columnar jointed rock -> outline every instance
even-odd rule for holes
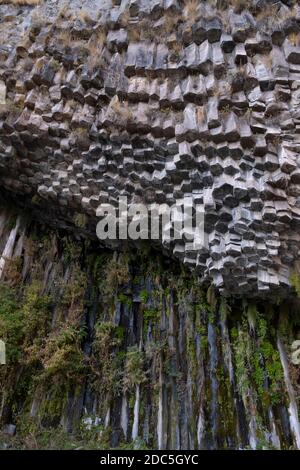
[[[279,2],[264,13],[264,2],[253,11],[235,11],[233,6],[221,12],[199,1],[198,11],[189,10],[188,2],[167,0],[114,2],[110,9],[108,1],[70,2],[71,10],[49,0],[37,8],[1,5],[0,33],[2,37],[0,52],[0,91],[7,103],[0,108],[0,183],[6,191],[40,197],[69,214],[81,212],[93,219],[100,202],[117,203],[118,196],[125,195],[130,202],[138,201],[174,204],[186,196],[192,196],[195,202],[204,204],[208,246],[192,255],[184,239],[163,245],[163,249],[179,258],[206,279],[211,281],[222,291],[247,295],[266,295],[272,289],[280,294],[288,291],[290,273],[299,257],[300,195],[299,185],[300,115],[300,7]]]

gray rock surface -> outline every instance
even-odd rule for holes
[[[117,203],[118,196],[126,195],[130,202],[141,201],[173,204],[188,195],[205,205],[205,228],[209,240],[206,248],[192,257],[184,240],[169,243],[166,253],[179,258],[224,293],[250,296],[269,295],[270,291],[282,296],[288,292],[290,276],[299,258],[300,196],[299,186],[300,178],[300,78],[299,5],[292,2],[289,7],[280,2],[273,5],[274,10],[238,11],[228,8],[220,12],[200,1],[197,11],[190,11],[178,0],[146,2],[141,0],[103,1],[47,1],[37,7],[0,4],[0,171],[1,191],[30,199],[40,198],[45,207],[57,208],[68,218],[77,213],[84,213],[95,223],[97,206],[102,202]]]

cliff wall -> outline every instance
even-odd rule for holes
[[[219,449],[300,448],[299,403],[299,365],[292,363],[292,346],[299,337],[299,256],[300,8],[296,1],[249,1],[109,0],[69,1],[9,0],[0,2],[0,340],[5,341],[7,365],[0,365],[0,448],[90,448]],[[126,196],[129,203],[182,205],[186,196],[204,207],[207,245],[196,251],[189,250],[184,237],[180,240],[101,244],[96,235],[96,209],[102,202],[117,206],[119,196]]]
[[[7,345],[7,366],[0,365],[0,447],[5,448],[63,448],[106,449],[113,448],[188,449],[300,449],[300,429],[298,416],[300,383],[298,366],[292,363],[291,346],[299,334],[299,301],[243,303],[219,297],[212,288],[203,290],[188,270],[146,247],[138,252],[130,250],[122,254],[100,249],[97,243],[75,240],[62,230],[50,233],[46,227],[16,213],[0,210],[0,337]]]

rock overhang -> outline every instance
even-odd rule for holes
[[[299,6],[280,2],[270,12],[213,8],[213,2],[189,2],[198,8],[187,11],[188,2],[155,0],[151,2],[135,1],[82,3],[46,1],[36,8],[1,5],[2,17],[0,32],[7,41],[0,51],[0,85],[6,104],[1,106],[0,133],[0,174],[2,189],[18,196],[25,194],[27,199],[44,201],[43,207],[53,206],[68,218],[82,214],[95,221],[96,209],[102,203],[117,204],[118,196],[127,196],[129,202],[162,203],[173,204],[187,195],[202,203],[205,209],[208,248],[190,256],[183,241],[177,241],[162,249],[193,269],[204,279],[210,280],[223,293],[249,296],[285,295],[290,287],[290,276],[299,258],[299,218],[300,80]]]

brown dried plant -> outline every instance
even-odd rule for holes
[[[0,4],[10,4],[22,6],[36,6],[41,4],[42,2],[42,0],[0,0]]]
[[[125,123],[132,118],[132,113],[130,109],[127,101],[120,101],[117,95],[111,100],[110,107],[110,108],[116,116],[117,117],[115,118],[123,123]]]
[[[199,0],[184,0],[184,9],[183,11],[184,17],[187,21],[192,22],[196,21],[198,17]]]
[[[296,33],[292,32],[294,33],[289,34],[288,38],[292,45],[296,47],[300,45],[300,33]]]
[[[102,30],[93,34],[89,40],[87,45],[89,54],[87,60],[87,66],[89,71],[92,72],[95,70],[96,66],[103,66],[103,60],[102,56],[105,44],[107,33],[106,35],[106,31]]]

